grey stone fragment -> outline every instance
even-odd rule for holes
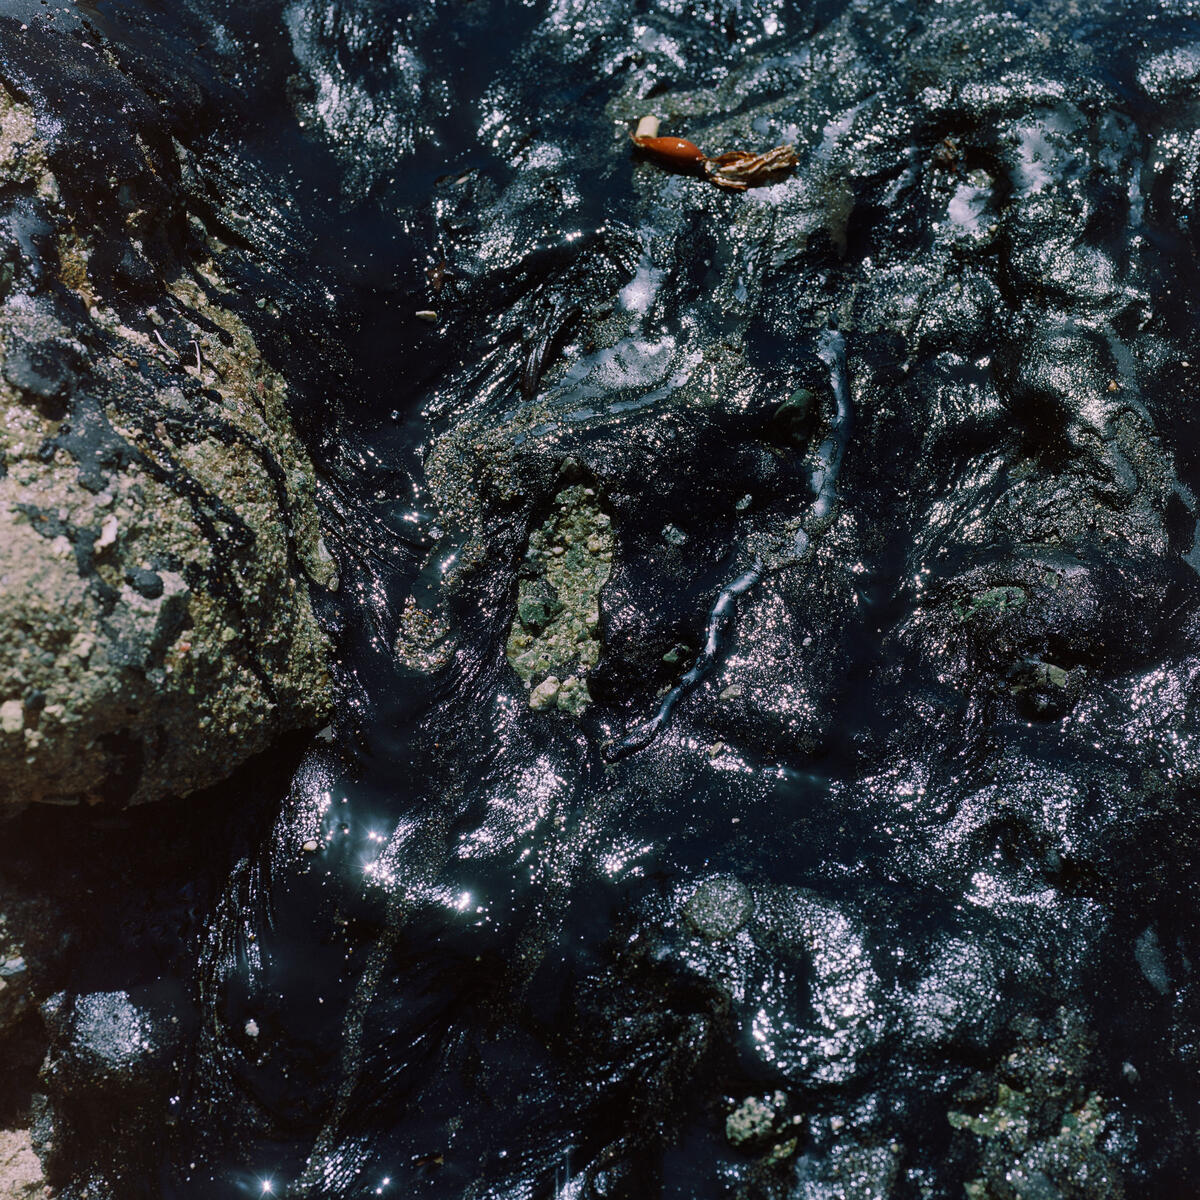
[[[747,887],[733,876],[718,875],[701,882],[684,906],[684,913],[691,924],[702,936],[714,941],[731,937],[743,927],[753,912],[753,900]]]
[[[533,688],[530,694],[529,704],[532,709],[539,711],[552,707],[556,703],[560,689],[560,680],[555,676],[549,676]]]
[[[131,587],[145,598],[152,600],[162,596],[164,591],[164,584],[162,576],[152,571],[139,568],[131,568],[126,571],[125,579]]]

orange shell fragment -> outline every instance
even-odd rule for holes
[[[650,137],[631,135],[631,139],[637,147],[676,165],[700,165],[706,161],[706,157],[696,145],[684,139],[675,137]]]
[[[629,135],[635,146],[659,158],[664,164],[686,169],[699,168],[707,179],[718,186],[733,190],[744,190],[753,185],[766,183],[797,165],[800,159],[791,145],[781,145],[759,154],[741,150],[732,151],[709,158],[697,145],[683,138],[657,136],[658,117],[646,116],[639,121],[637,131]]]

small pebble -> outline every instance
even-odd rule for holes
[[[529,706],[537,712],[548,708],[556,703],[561,686],[561,682],[557,677],[552,675],[532,689],[529,700]]]
[[[319,843],[314,839],[309,839],[304,842],[302,848],[304,852],[309,853],[317,852]]]
[[[438,320],[438,313],[434,310],[417,310],[414,315],[418,318],[429,323],[436,323]]]
[[[21,701],[16,699],[10,699],[0,705],[0,729],[5,733],[20,733],[24,727],[24,707]]]
[[[252,1018],[246,1021],[244,1027],[245,1035],[251,1038],[258,1038],[260,1031],[259,1026],[255,1020]]]

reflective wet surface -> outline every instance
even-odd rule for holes
[[[337,717],[303,754],[286,794],[256,794],[252,829],[232,810],[202,836],[223,849],[190,895],[171,945],[64,990],[49,1013],[51,1138],[65,1196],[932,1197],[1011,1200],[1194,1195],[1197,1185],[1196,803],[1200,621],[1195,539],[1200,15],[1192,4],[860,4],[557,2],[203,4],[173,7],[101,2],[91,15],[186,143],[248,319],[291,384],[295,419],[321,474],[321,503],[342,583],[323,614],[339,640]],[[648,111],[710,153],[795,144],[799,167],[771,185],[730,193],[632,152],[627,131]],[[553,568],[611,552],[608,574]]]

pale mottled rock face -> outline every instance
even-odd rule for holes
[[[33,1149],[29,1132],[25,1130],[0,1130],[0,1196],[5,1200],[42,1200],[50,1194],[46,1189],[41,1165]]]
[[[57,240],[53,258],[17,254],[0,277],[0,629],[0,803],[67,801],[134,803],[185,793],[217,781],[284,730],[319,723],[329,706],[328,645],[314,618],[309,588],[333,583],[333,566],[319,539],[312,468],[286,416],[283,381],[262,359],[248,329],[224,304],[217,269],[204,252],[188,256],[141,310],[110,307],[99,289],[86,217],[66,205],[30,109],[0,89],[0,178],[34,197],[34,216]],[[135,207],[128,223],[151,226],[155,215]],[[136,237],[126,254],[140,254]]]

